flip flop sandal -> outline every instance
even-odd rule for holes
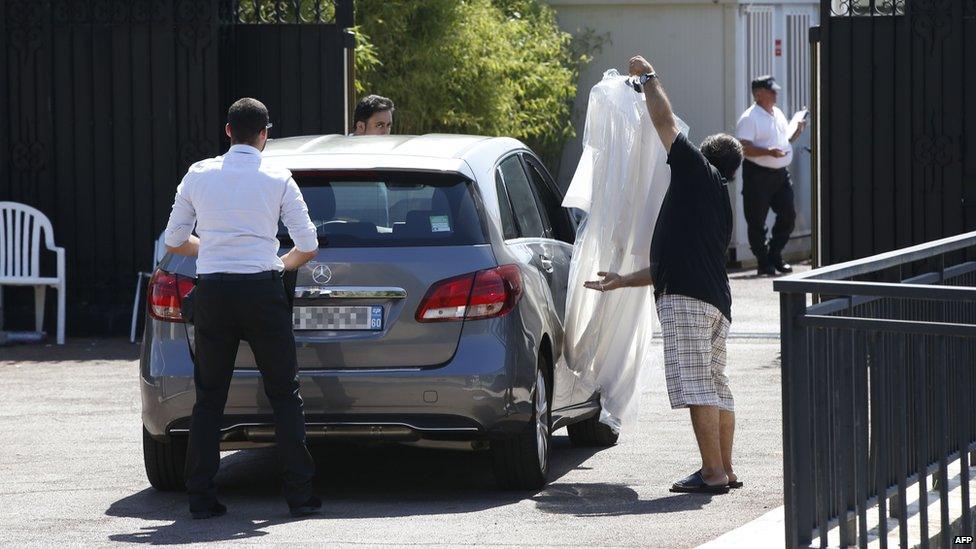
[[[676,493],[692,493],[715,494],[727,494],[730,488],[728,484],[716,485],[710,485],[705,482],[700,471],[696,472],[681,480],[673,484],[670,491]]]
[[[740,481],[736,480],[737,481],[730,481],[727,486],[731,489],[735,489],[742,488],[744,484]]]

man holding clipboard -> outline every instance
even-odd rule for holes
[[[788,168],[792,161],[792,144],[802,133],[806,126],[807,110],[803,109],[795,114],[792,120],[788,121],[782,111],[775,105],[780,87],[771,76],[765,75],[754,79],[751,85],[755,103],[744,112],[738,121],[736,136],[743,145],[745,156],[742,168],[744,208],[750,246],[758,262],[759,276],[791,272],[793,268],[782,259],[782,252],[794,228],[796,215],[792,185]],[[767,244],[765,222],[770,207],[777,216]]]

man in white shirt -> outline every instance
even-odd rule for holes
[[[263,379],[265,392],[274,411],[277,445],[284,472],[284,493],[293,516],[316,514],[322,506],[311,490],[315,464],[307,449],[303,403],[300,397],[292,314],[281,276],[283,270],[295,270],[317,256],[318,239],[301,192],[288,170],[265,165],[261,156],[271,127],[266,107],[256,99],[244,98],[231,105],[225,130],[232,143],[227,154],[193,164],[179,186],[164,237],[168,251],[197,258],[197,284],[194,290],[195,402],[192,414],[185,477],[192,517],[201,519],[224,515],[227,508],[217,501],[214,479],[219,467],[219,440],[221,424],[240,340],[248,341]],[[296,246],[279,258],[280,244],[276,237],[280,218]],[[198,236],[191,235],[195,225]]]
[[[752,90],[755,101],[741,116],[737,124],[737,137],[743,145],[745,156],[743,164],[743,204],[750,246],[757,259],[759,275],[775,275],[777,271],[784,273],[791,272],[793,268],[782,259],[782,252],[794,228],[796,215],[792,185],[788,168],[792,161],[792,143],[802,134],[806,123],[802,120],[793,135],[787,135],[789,123],[782,111],[775,105],[780,87],[771,76],[765,75],[752,80]],[[767,245],[765,221],[770,207],[777,216]]]

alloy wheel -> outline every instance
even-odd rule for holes
[[[540,470],[545,471],[547,467],[549,447],[549,433],[550,429],[549,420],[549,415],[548,394],[545,376],[540,370],[537,374],[535,397],[535,406],[536,428],[537,448]]]

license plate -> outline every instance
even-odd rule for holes
[[[302,306],[293,308],[293,325],[295,330],[359,330],[378,331],[383,329],[383,306]]]

